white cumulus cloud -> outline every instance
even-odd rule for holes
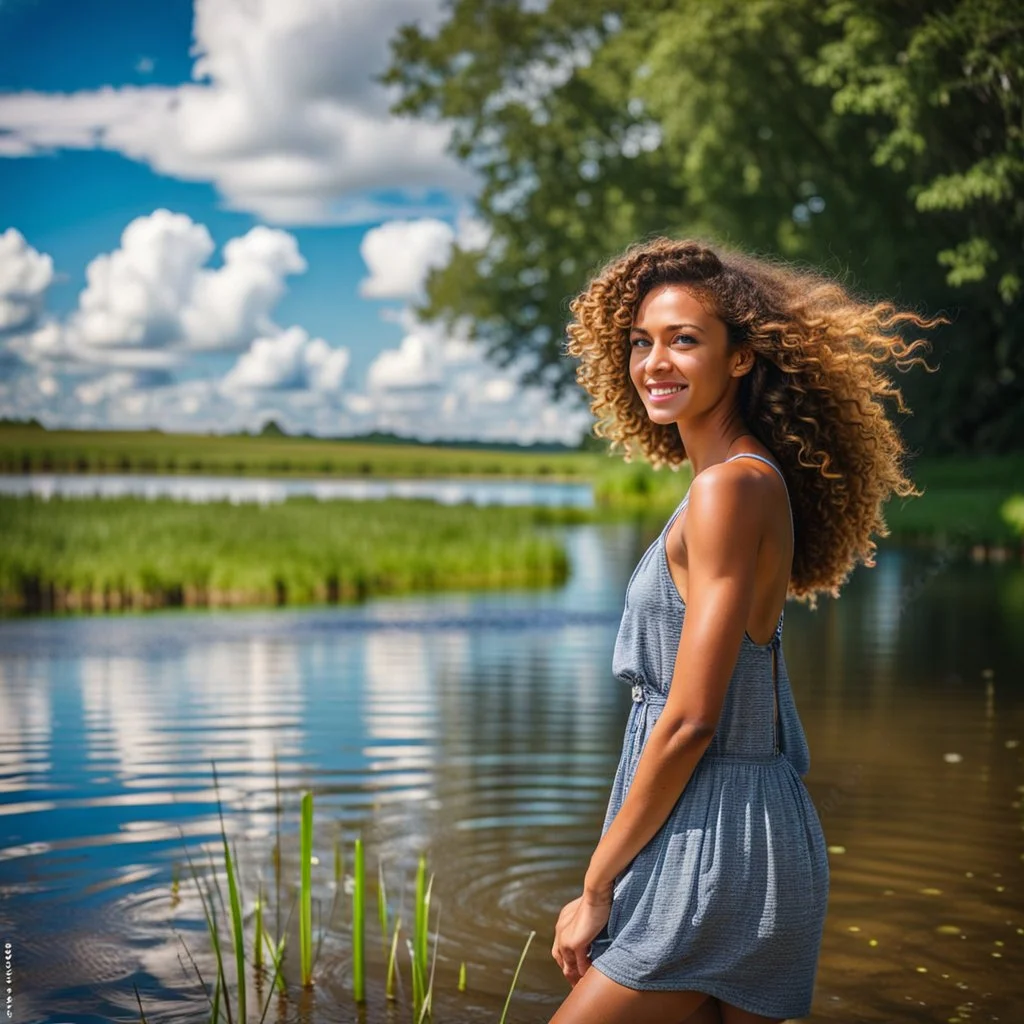
[[[441,385],[445,370],[441,341],[433,331],[424,326],[404,337],[398,348],[385,350],[371,364],[367,373],[367,384],[371,392],[399,391],[437,387]]]
[[[289,276],[307,269],[293,235],[263,226],[226,242],[221,267],[208,267],[216,247],[206,228],[179,214],[159,210],[128,225],[117,248],[92,260],[78,305],[64,319],[47,314],[44,300],[53,264],[16,233],[3,235],[5,298],[18,295],[17,329],[0,338],[0,416],[35,417],[48,426],[214,432],[258,430],[271,418],[289,432],[339,436],[377,430],[426,439],[577,443],[591,419],[581,400],[554,401],[546,392],[519,384],[519,368],[492,366],[463,323],[452,329],[419,321],[409,307],[385,311],[404,328],[400,344],[378,350],[362,381],[350,381],[350,353],[297,325],[280,328],[272,318]],[[366,263],[378,295],[401,298],[417,292],[438,247],[455,243],[468,248],[486,245],[486,234],[468,220],[451,225],[424,219],[384,225],[371,231],[362,252],[380,254],[382,261]],[[405,251],[410,257],[389,279],[385,256]],[[213,351],[238,353],[229,370],[207,357]]]
[[[172,347],[187,350],[231,350],[249,343],[256,333],[267,333],[274,328],[268,314],[285,292],[284,277],[307,270],[293,235],[260,225],[225,245],[223,267],[213,270],[202,268],[216,248],[205,226],[193,223],[186,215],[160,210],[132,221],[124,231],[119,250],[95,258],[86,269],[87,284],[69,326],[82,347]]]
[[[271,390],[307,390],[324,395],[335,394],[341,390],[349,360],[349,352],[344,348],[332,349],[323,338],[311,338],[302,327],[293,327],[273,337],[256,339],[248,350],[221,381],[221,390],[228,395],[246,391]]]
[[[367,231],[359,250],[371,274],[361,283],[360,293],[367,298],[411,299],[420,295],[428,270],[446,265],[456,233],[448,223],[432,218],[414,220],[394,220]]]
[[[0,237],[0,334],[17,331],[24,331],[33,327],[42,315],[46,292],[53,280],[53,260],[48,254],[41,254],[29,245],[21,233],[13,228],[8,228]]]
[[[78,309],[71,321],[76,340],[86,347],[167,347],[181,343],[181,312],[191,298],[201,266],[213,253],[215,246],[206,226],[193,223],[189,217],[161,209],[148,216],[135,219],[124,230],[119,248],[111,253],[98,256],[91,261],[86,270],[87,285],[79,297]]]
[[[13,281],[0,292],[0,309],[13,309],[12,320],[21,320],[21,328],[6,347],[27,363],[68,372],[85,372],[99,368],[148,370],[181,366],[193,352],[240,351],[258,337],[274,336],[281,331],[270,315],[286,290],[286,277],[306,271],[307,265],[292,234],[260,225],[224,245],[222,266],[212,270],[204,266],[216,249],[207,228],[184,215],[161,209],[128,223],[116,250],[96,256],[86,268],[86,284],[75,308],[64,321],[42,317],[43,293],[53,271],[49,256],[42,257],[17,237],[0,252],[0,281]]]
[[[0,155],[14,157],[57,148],[100,148],[115,151],[173,177],[214,182],[232,208],[248,210],[273,223],[316,223],[381,219],[382,213],[416,207],[416,198],[432,191],[461,196],[475,189],[475,180],[446,152],[450,127],[390,114],[391,93],[375,80],[388,64],[388,40],[401,23],[435,24],[444,10],[440,0],[390,0],[378,3],[350,0],[195,0],[193,82],[174,86],[130,86],[62,94],[25,91],[0,95]]]
[[[464,328],[447,335],[441,325],[417,323],[410,313],[405,316],[408,331],[397,349],[385,349],[369,367],[366,394],[348,396],[345,407],[364,424],[363,429],[375,429],[428,439],[512,441],[526,444],[552,440],[575,445],[592,420],[582,401],[571,398],[557,402],[540,389],[521,386],[516,367],[498,369],[489,363],[480,349],[468,340]]]
[[[488,230],[482,222],[471,217],[461,215],[455,228],[436,218],[401,219],[388,221],[367,231],[360,246],[360,252],[370,273],[360,284],[360,294],[366,298],[411,300],[421,297],[429,270],[445,266],[455,243],[464,249],[482,249],[488,241]]]

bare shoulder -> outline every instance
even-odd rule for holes
[[[686,517],[683,529],[688,548],[717,549],[738,555],[758,548],[773,483],[767,476],[777,476],[773,470],[756,460],[738,459],[709,467],[694,478],[690,491]]]

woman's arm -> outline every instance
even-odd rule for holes
[[[737,467],[721,464],[706,469],[693,483],[682,527],[687,551],[687,597],[685,617],[669,694],[660,718],[651,731],[624,803],[592,856],[584,887],[584,901],[598,904],[610,902],[614,881],[664,824],[715,732],[751,608],[762,525],[759,479]]]

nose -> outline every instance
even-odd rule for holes
[[[667,366],[669,362],[668,356],[669,352],[668,347],[656,339],[652,344],[645,362],[646,368],[663,368]]]

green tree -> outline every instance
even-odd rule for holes
[[[551,0],[546,6],[499,0],[451,0],[447,19],[434,36],[408,25],[397,35],[386,81],[399,87],[398,111],[452,122],[454,153],[479,173],[478,210],[491,235],[483,250],[455,249],[448,265],[430,275],[424,316],[471,319],[478,336],[499,362],[527,361],[526,378],[562,390],[571,386],[573,369],[561,353],[568,301],[601,263],[635,239],[655,233],[701,235],[811,263],[841,275],[859,291],[950,315],[953,323],[934,338],[941,373],[908,377],[904,387],[917,415],[906,425],[912,439],[945,448],[1011,448],[1024,421],[1024,348],[1019,297],[1024,268],[1024,123],[1024,7],[998,0],[946,0],[942,2],[819,0]]]

